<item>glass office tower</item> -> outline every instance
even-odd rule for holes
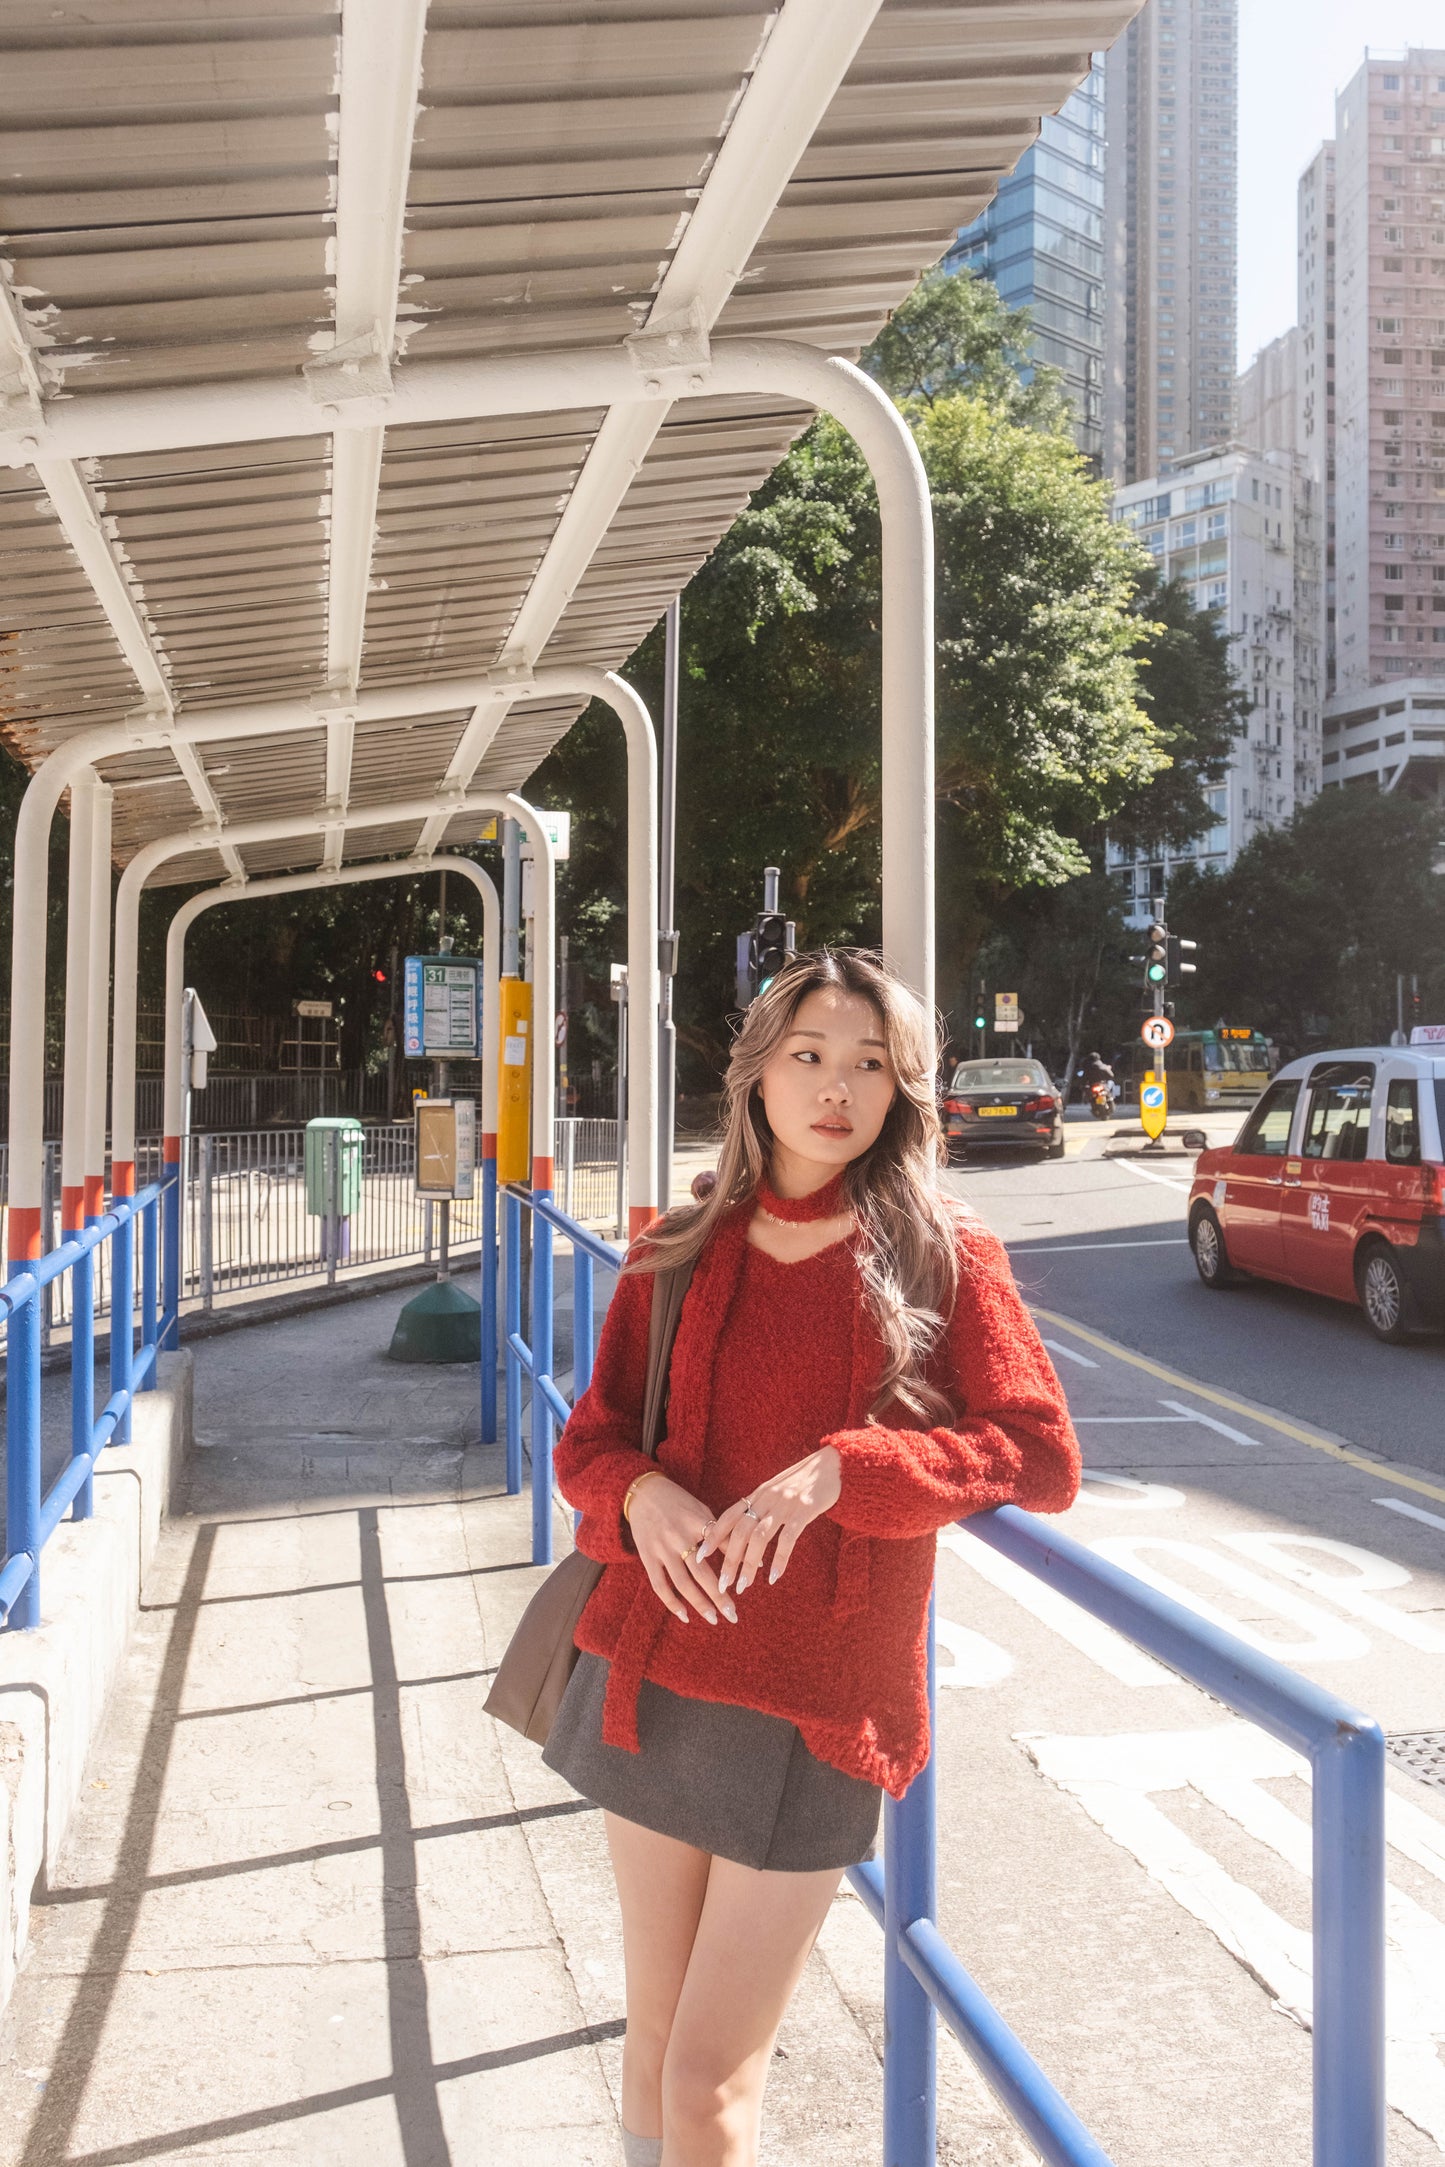
[[[967,269],[991,281],[1010,307],[1027,306],[1032,314],[1036,358],[1060,368],[1075,417],[1075,436],[1081,450],[1097,462],[1102,451],[1104,116],[1103,70],[1097,66],[1056,116],[1044,118],[1037,141],[1001,185],[987,212],[960,233],[944,264],[949,270]]]

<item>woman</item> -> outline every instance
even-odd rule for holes
[[[603,1809],[622,1913],[628,1999],[621,2098],[627,2167],[755,2167],[763,2090],[775,2035],[845,1868],[872,1853],[883,1788],[900,1797],[929,1754],[925,1645],[937,1529],[1005,1500],[1061,1512],[1076,1495],[1080,1459],[1057,1379],[1016,1291],[1001,1245],[938,1184],[944,1152],[933,1092],[931,1036],[922,1002],[876,955],[830,950],[794,959],[749,1008],[730,1060],[717,1184],[702,1204],[670,1213],[630,1249],[600,1339],[593,1376],[555,1451],[562,1493],[582,1512],[577,1545],[607,1567],[577,1626],[578,1659],[543,1758]],[[653,1273],[695,1259],[672,1356],[667,1431],[654,1462],[639,1451]]]

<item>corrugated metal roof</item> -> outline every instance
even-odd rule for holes
[[[10,0],[0,19],[0,257],[45,395],[293,376],[334,340],[344,10],[290,0]],[[396,361],[615,345],[642,325],[768,43],[776,11],[737,0],[430,0],[398,262]],[[854,354],[976,210],[1140,0],[885,0],[797,163],[715,325],[716,333],[783,336]],[[328,437],[87,461],[81,475],[128,590],[128,606],[178,711],[315,693],[327,684],[332,438]],[[397,428],[384,439],[360,666],[361,686],[400,687],[496,666],[604,418],[591,411]],[[620,666],[699,565],[807,417],[790,403],[700,399],[673,407],[538,659]],[[0,729],[30,762],[78,728],[118,719],[137,704],[137,679],[35,473],[0,470]],[[225,821],[316,815],[316,838],[244,847],[249,872],[318,863],[328,747],[317,729],[201,748],[197,757]],[[348,781],[353,808],[439,785],[468,714],[358,726]],[[197,799],[166,752],[111,760],[117,857],[194,823]],[[575,715],[577,703],[533,700],[510,710],[473,780],[476,788],[519,789]],[[347,856],[411,850],[416,821],[352,834]],[[215,851],[190,851],[157,877],[187,881],[223,870]],[[446,840],[472,839],[474,815],[451,819]]]

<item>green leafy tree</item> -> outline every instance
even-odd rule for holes
[[[1069,422],[1061,372],[1033,358],[1031,316],[1026,309],[1010,309],[991,283],[965,270],[954,275],[937,268],[927,273],[863,355],[862,364],[901,405],[918,400],[929,407],[963,392],[1015,422],[1061,432]]]
[[[1108,824],[1109,839],[1132,849],[1150,850],[1164,843],[1178,850],[1214,824],[1205,793],[1225,778],[1234,745],[1248,724],[1249,696],[1235,675],[1227,630],[1217,611],[1198,611],[1180,581],[1163,581],[1155,567],[1145,559],[1137,579],[1132,609],[1150,627],[1139,663],[1138,700],[1153,725],[1158,746],[1168,759],[1111,813]]]
[[[1373,1042],[1387,1037],[1395,1022],[1396,973],[1418,974],[1428,1015],[1445,1020],[1445,898],[1439,873],[1439,808],[1371,789],[1331,789],[1303,808],[1291,822],[1258,835],[1223,874],[1188,870],[1170,886],[1170,923],[1199,942],[1198,972],[1180,1006],[1196,1025],[1223,1020],[1264,1030],[1290,1055],[1316,1045]]]

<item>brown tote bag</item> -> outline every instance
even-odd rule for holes
[[[575,1549],[556,1566],[536,1590],[510,1640],[485,1703],[487,1712],[540,1745],[545,1743],[578,1655],[573,1638],[578,1620],[601,1575],[603,1566]],[[655,1274],[641,1436],[642,1452],[654,1457],[665,1421],[670,1360],[683,1301],[694,1268],[689,1264]]]

